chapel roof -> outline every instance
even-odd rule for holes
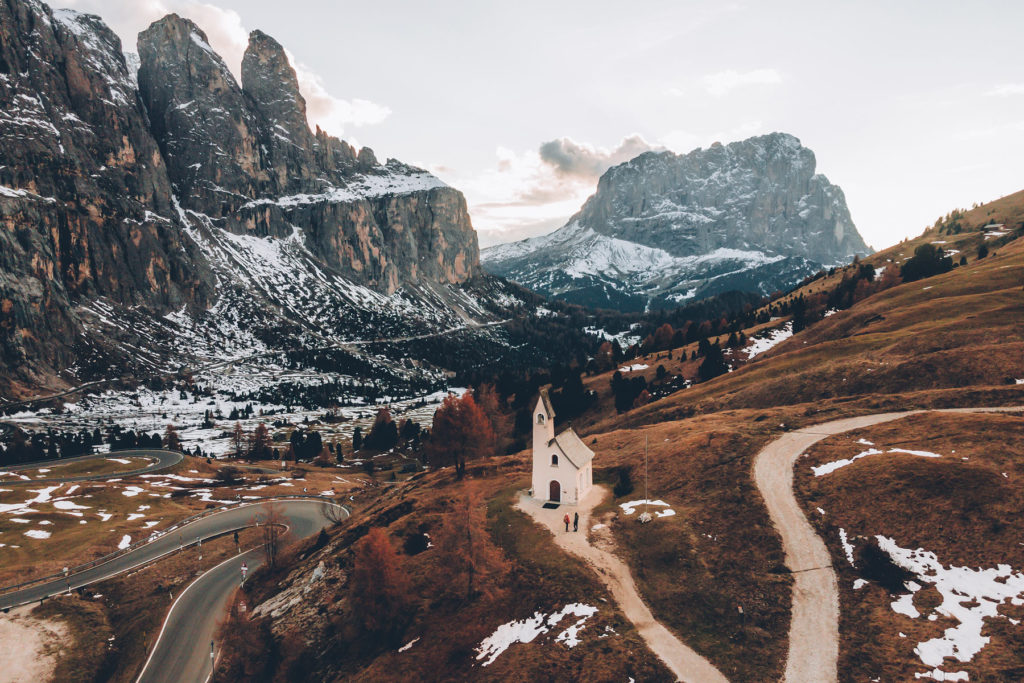
[[[554,445],[562,452],[577,469],[581,469],[593,459],[594,453],[586,446],[573,429],[569,428],[562,432],[549,442],[549,446]]]
[[[555,412],[552,404],[549,397],[547,389],[540,389],[540,400],[542,403],[547,414],[549,419],[553,419],[555,416]]]

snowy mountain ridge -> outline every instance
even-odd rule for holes
[[[566,225],[551,234],[485,249],[480,260],[488,271],[511,278],[536,291],[577,303],[631,310],[672,305],[733,289],[767,293],[790,285],[823,266],[841,263],[869,251],[853,225],[841,190],[815,171],[815,156],[791,135],[777,133],[679,155],[669,152],[647,152],[608,170],[601,178],[596,192]]]

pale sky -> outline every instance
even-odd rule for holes
[[[819,171],[844,190],[854,222],[868,243],[879,249],[916,234],[946,211],[1024,189],[1024,2],[684,2],[680,1],[588,2],[425,2],[281,0],[63,0],[64,6],[100,14],[133,51],[136,33],[170,10],[194,19],[237,74],[248,31],[259,28],[284,44],[300,74],[313,122],[351,142],[429,169],[465,193],[483,246],[559,228],[593,191],[600,171],[653,145],[681,152],[773,131],[791,132],[816,153]]]

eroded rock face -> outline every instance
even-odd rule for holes
[[[823,266],[847,262],[855,255],[870,252],[852,222],[842,190],[815,172],[815,155],[791,135],[775,133],[725,145],[717,144],[681,156],[670,152],[648,152],[608,170],[600,179],[597,190],[567,225],[552,234],[485,250],[483,258],[487,270],[513,279],[539,292],[579,303],[630,310],[656,306],[671,306],[732,289],[768,293],[790,285]]]
[[[296,226],[302,229],[310,247],[329,265],[358,281],[390,294],[405,282],[459,282],[471,275],[478,262],[477,242],[462,195],[424,171],[393,161],[381,166],[368,147],[356,152],[351,146],[318,130],[310,133],[296,75],[280,43],[260,31],[253,32],[243,58],[241,88],[209,45],[203,32],[189,20],[170,14],[139,35],[139,90],[153,121],[153,131],[168,162],[168,172],[183,206],[208,218],[211,224],[239,234],[287,237]]]
[[[328,267],[358,283],[389,294],[406,285],[462,282],[478,268],[478,244],[461,194],[426,172],[391,160],[382,166],[367,147],[359,151],[320,130],[310,133],[295,73],[280,45],[266,34],[254,31],[243,62],[243,86],[239,85],[197,25],[173,14],[155,23],[138,37],[138,67],[129,68],[118,37],[96,16],[51,8],[36,0],[0,0],[0,391],[6,378],[28,387],[65,369],[72,371],[101,345],[82,320],[96,318],[96,305],[132,307],[158,316],[171,310],[208,308],[219,297],[216,288],[227,283],[212,273],[201,242],[219,230],[262,238],[290,238],[299,232],[317,262],[310,267]]]
[[[73,347],[79,326],[74,304],[82,299],[106,296],[131,305],[178,306],[186,302],[205,303],[208,293],[197,265],[177,226],[160,216],[172,215],[171,190],[164,163],[127,70],[119,39],[97,17],[64,10],[53,12],[42,3],[7,0],[0,2],[0,226],[0,321],[4,363],[29,372],[33,360],[59,366],[73,362]]]

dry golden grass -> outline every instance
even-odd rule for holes
[[[9,484],[31,484],[19,475],[27,476],[31,479],[42,479],[46,480],[84,476],[108,475],[120,472],[128,472],[144,468],[154,461],[150,458],[134,457],[119,457],[118,460],[108,458],[65,463],[57,461],[53,464],[42,465],[37,469],[3,473],[0,477],[0,485]],[[123,459],[128,462],[118,462]]]
[[[0,573],[0,585],[8,585],[56,573],[66,566],[75,566],[115,551],[125,534],[135,542],[193,515],[238,499],[292,495],[317,495],[333,491],[333,496],[349,495],[367,484],[368,476],[354,468],[323,468],[307,465],[269,474],[240,469],[241,482],[227,486],[210,486],[205,482],[186,482],[160,475],[167,474],[194,479],[214,479],[220,468],[237,465],[233,462],[213,461],[186,456],[185,460],[164,473],[118,479],[57,485],[19,486],[0,490],[0,505],[23,502],[36,496],[36,490],[58,486],[50,495],[87,508],[80,510],[60,510],[52,502],[33,504],[31,513],[0,515]],[[50,532],[50,538],[36,539],[25,536],[25,532],[33,529]],[[156,485],[164,481],[189,492]],[[292,476],[297,470],[302,472],[300,479]],[[18,523],[12,519],[25,519],[29,523]],[[142,490],[129,496],[133,489]]]
[[[901,547],[922,548],[936,553],[942,564],[980,568],[1008,564],[1018,571],[1024,570],[1024,549],[1018,541],[1024,533],[1020,511],[1024,506],[1024,423],[1020,415],[945,415],[933,413],[915,416],[826,439],[813,447],[795,468],[795,484],[806,513],[828,544],[839,579],[842,613],[840,667],[844,680],[907,680],[926,669],[912,650],[918,643],[939,636],[956,621],[944,618],[929,622],[924,616],[913,620],[891,610],[892,595],[874,582],[856,591],[851,587],[861,573],[849,563],[839,542],[838,529],[845,529],[857,549],[865,543],[864,538],[880,534],[894,539]],[[1018,680],[1024,669],[1024,630],[1003,619],[990,620],[984,633],[993,639],[971,663],[957,663],[948,670],[967,670],[971,680]],[[941,459],[890,453],[871,455],[821,477],[812,476],[811,466],[849,458],[869,448],[857,440],[871,441],[877,450],[900,448],[941,454]],[[936,605],[940,597],[932,587],[916,593],[914,601],[920,611]],[[1006,604],[999,612],[1020,620],[1024,609]]]

